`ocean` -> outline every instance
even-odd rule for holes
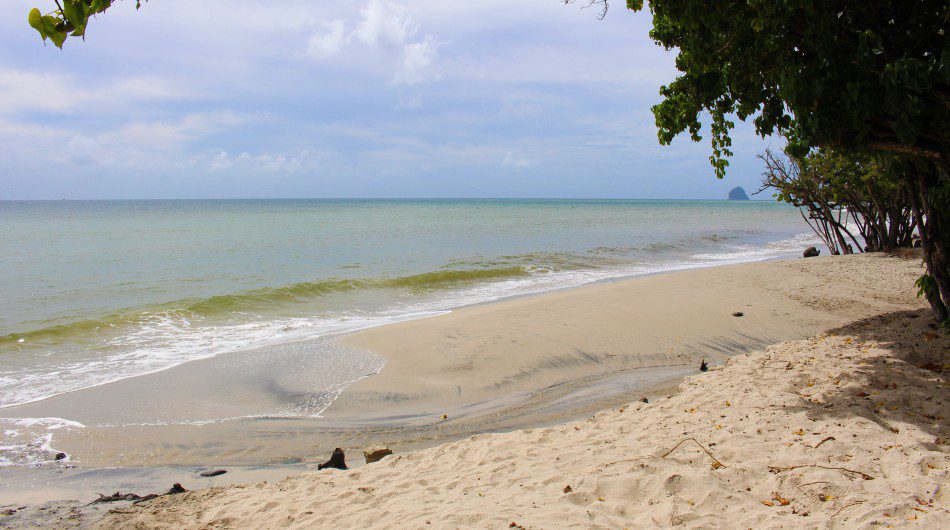
[[[629,276],[787,256],[817,242],[793,206],[763,201],[529,200],[160,200],[152,201],[0,201],[0,408],[38,401],[64,393],[163,370],[185,363],[246,349],[334,335],[381,324],[439,314],[461,306]],[[327,341],[327,349],[311,353],[315,356],[347,355]],[[312,410],[294,413],[320,414],[327,402]]]

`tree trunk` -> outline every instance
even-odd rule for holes
[[[840,254],[851,254],[847,243],[842,234],[838,224],[835,221],[832,212],[825,202],[821,206],[826,219],[830,226],[837,243]]]
[[[929,275],[933,277],[937,287],[937,291],[930,301],[938,321],[943,322],[948,319],[948,307],[950,307],[950,179],[944,167],[934,163],[927,171],[916,169],[911,188],[915,215],[923,246],[925,261]]]

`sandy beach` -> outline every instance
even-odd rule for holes
[[[419,527],[552,527],[693,526],[801,526],[933,524],[946,520],[948,387],[938,372],[947,365],[948,337],[928,327],[930,316],[911,288],[920,268],[920,258],[862,255],[737,265],[643,277],[465,308],[442,316],[376,328],[345,336],[344,346],[373,350],[386,358],[386,368],[346,389],[322,421],[350,427],[323,431],[321,443],[313,442],[320,427],[304,428],[287,437],[272,432],[276,444],[289,452],[305,438],[315,448],[308,461],[324,460],[335,436],[351,464],[360,464],[363,445],[388,442],[397,455],[355,470],[310,472],[280,481],[205,489],[125,507],[103,519],[79,509],[69,522],[108,527]],[[0,520],[7,525],[62,519],[75,505],[58,505],[42,515],[30,508]],[[691,376],[674,391],[677,375],[696,374],[701,357],[714,363],[710,373]],[[242,443],[238,438],[204,447],[203,451]],[[220,437],[220,425],[195,437]],[[191,490],[208,484],[194,480],[182,483]],[[183,444],[181,453],[201,455]]]
[[[481,435],[421,451],[388,457],[381,462],[351,471],[326,470],[274,482],[195,491],[123,508],[100,521],[105,528],[264,527],[526,527],[766,527],[945,526],[950,519],[946,417],[950,412],[946,381],[938,374],[947,364],[950,338],[931,329],[929,311],[918,307],[862,318],[807,339],[787,342],[732,357],[708,373],[687,378],[675,394],[647,403],[637,402],[601,412],[585,420],[551,427]],[[905,291],[890,289],[883,299],[870,269],[881,267],[895,273],[909,265],[880,255],[824,260],[786,262],[745,267],[802,271],[799,281],[810,283],[797,301],[807,308],[846,307],[861,312],[876,304],[915,304]],[[846,269],[863,279],[836,293],[814,288]],[[440,329],[456,317],[410,324]],[[393,331],[383,329],[353,340],[373,340]]]

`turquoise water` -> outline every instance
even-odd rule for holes
[[[796,209],[771,202],[686,201],[449,200],[248,200],[214,201],[0,202],[0,407],[13,406],[246,348],[322,336],[442,312],[462,305],[576,285],[609,278],[714,264],[769,259],[814,243]]]

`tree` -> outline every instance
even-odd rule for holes
[[[916,223],[907,185],[894,171],[893,157],[865,155],[859,156],[845,155],[824,147],[813,151],[803,158],[798,159],[781,155],[768,150],[759,157],[765,165],[763,185],[756,193],[771,189],[776,191],[775,198],[798,207],[806,221],[834,254],[849,254],[855,251],[891,251],[897,248],[910,246]]]
[[[902,177],[907,186],[924,247],[928,274],[921,278],[938,319],[946,322],[950,296],[950,79],[949,1],[943,0],[887,1],[843,0],[651,0],[649,7],[653,15],[652,39],[667,49],[677,49],[676,67],[682,74],[660,90],[663,100],[653,108],[660,142],[665,145],[687,130],[694,141],[701,140],[701,118],[709,113],[713,166],[718,177],[724,176],[731,153],[731,116],[753,121],[762,136],[778,133],[789,138],[788,153],[800,159],[817,147],[832,148],[844,153],[872,151],[902,154],[905,161]],[[643,10],[643,0],[627,0],[628,9]]]

